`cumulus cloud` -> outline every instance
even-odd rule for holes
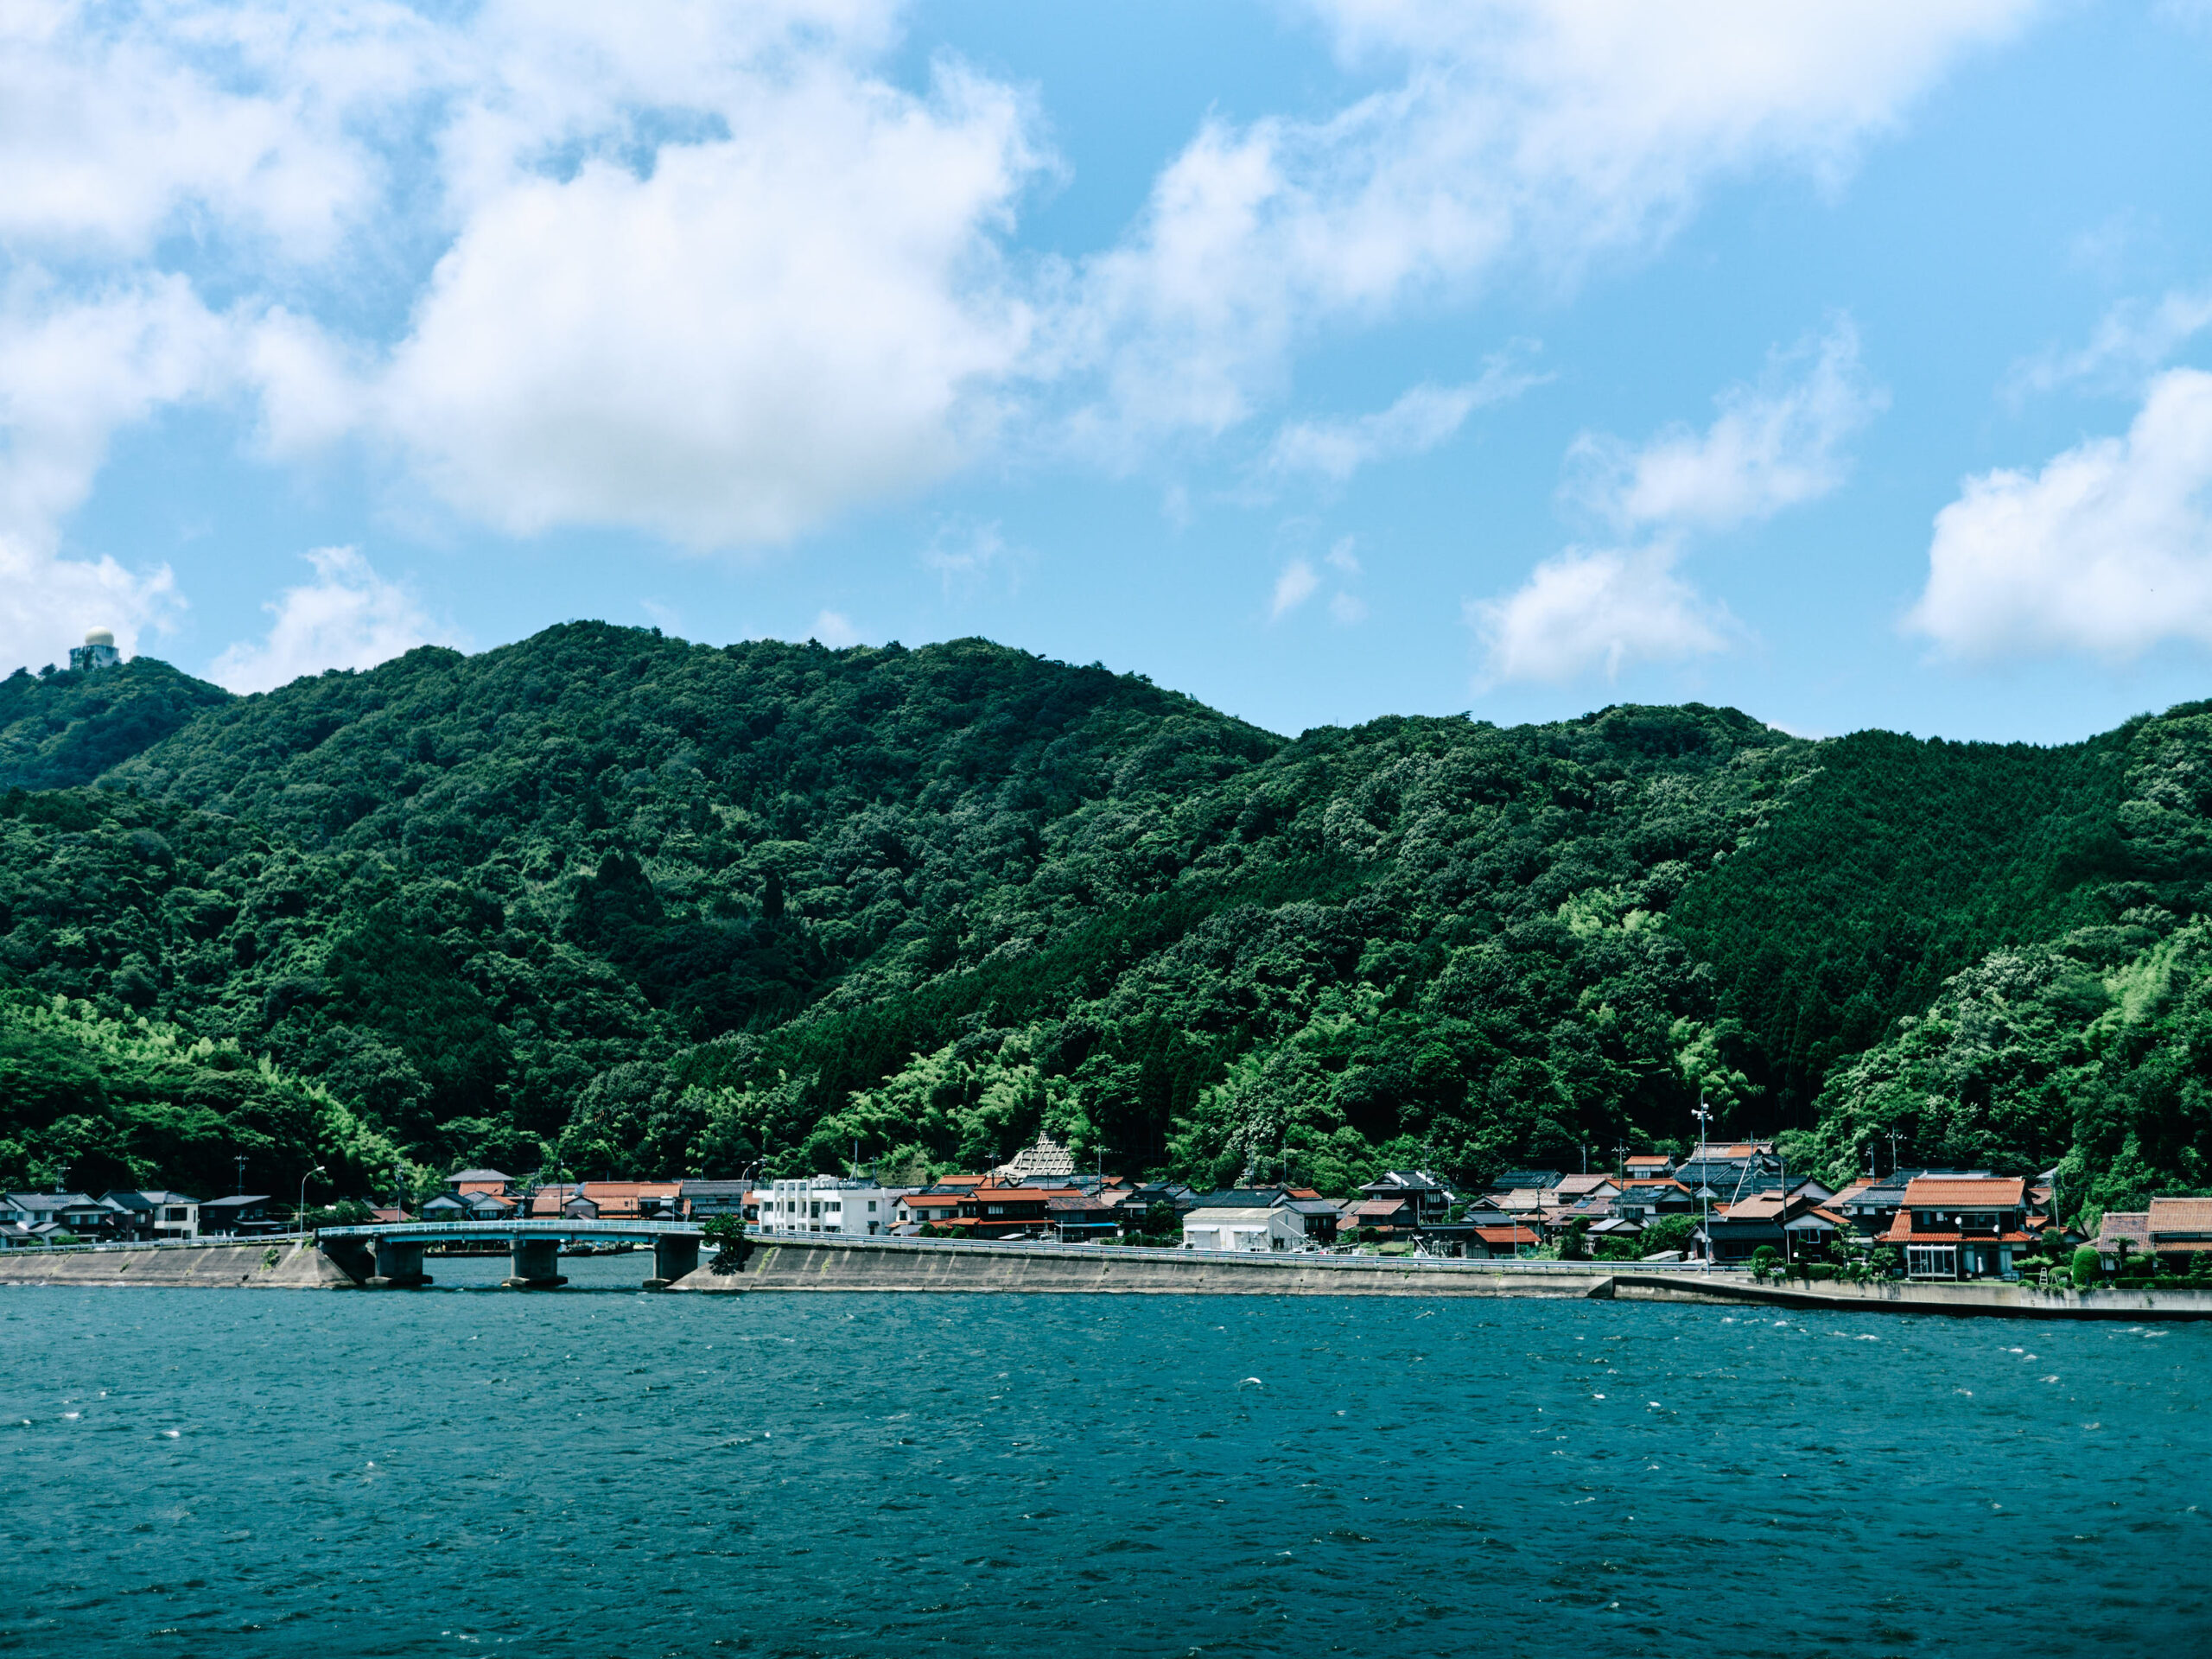
[[[1681,220],[1714,180],[1774,162],[1833,176],[1961,55],[2017,28],[2030,0],[1717,0],[1666,6],[1630,0],[1313,0],[1344,54],[1380,90],[1318,118],[1207,122],[1163,169],[1129,234],[1090,258],[1016,266],[1004,251],[1024,189],[1053,165],[1025,93],[945,60],[919,92],[891,68],[900,16],[896,0],[637,0],[621,8],[499,1],[459,8],[399,3],[79,6],[29,0],[0,11],[0,244],[15,266],[77,272],[71,303],[196,304],[224,342],[201,365],[257,400],[262,451],[282,460],[353,436],[398,460],[459,514],[518,535],[577,524],[637,527],[697,548],[785,542],[850,509],[922,489],[1018,432],[1118,460],[1153,454],[1163,433],[1226,429],[1281,391],[1292,355],[1311,335],[1465,298],[1508,270],[1567,278],[1591,256],[1650,245]],[[1481,383],[1416,386],[1386,411],[1285,429],[1274,454],[1287,472],[1338,480],[1374,459],[1441,443],[1490,393]],[[132,397],[28,380],[57,433],[103,432],[213,391],[184,365]],[[65,499],[105,438],[74,440],[44,499]]]
[[[303,556],[315,572],[315,581],[286,589],[264,607],[273,618],[266,636],[260,642],[232,644],[211,665],[209,677],[236,692],[264,691],[328,669],[365,669],[391,659],[422,644],[441,644],[465,647],[466,640],[435,623],[408,587],[383,579],[354,547],[320,549]]]
[[[1629,550],[1572,550],[1539,564],[1522,588],[1504,598],[1469,602],[1465,611],[1484,652],[1486,684],[1526,682],[1564,683],[1600,669],[1610,680],[1633,664],[1676,663],[1723,651],[1734,627],[1725,609],[1705,600],[1674,571],[1674,550],[1662,547]]]
[[[1764,386],[1735,388],[1720,397],[1720,414],[1704,432],[1672,426],[1641,445],[1631,446],[1609,435],[1585,434],[1568,455],[1573,493],[1618,526],[1723,529],[1760,519],[1832,492],[1848,470],[1841,445],[1885,404],[1885,395],[1868,384],[1860,368],[1856,332],[1847,321],[1777,359]],[[1787,372],[1808,358],[1809,368],[1791,377]]]
[[[789,87],[762,86],[725,115],[729,137],[664,149],[649,177],[597,159],[565,179],[524,175],[483,199],[436,273],[382,391],[379,417],[440,492],[464,511],[517,533],[578,523],[640,526],[698,547],[784,541],[850,505],[909,491],[946,474],[990,430],[989,387],[1019,359],[1027,312],[991,274],[990,238],[1029,164],[1018,102],[1001,88],[954,75],[925,103],[827,67]]]
[[[1967,480],[1960,496],[1936,517],[1927,584],[1904,625],[1949,656],[1980,660],[2076,652],[2125,661],[2170,639],[2212,644],[2212,373],[2174,368],[2156,378],[2126,435],[2094,439],[2063,452],[2034,473],[2001,468]]]
[[[2030,0],[1814,0],[1783,7],[1751,0],[1656,5],[1648,0],[1312,0],[1348,58],[1391,77],[1384,89],[1321,119],[1211,120],[1160,176],[1132,237],[1089,264],[1065,349],[1096,371],[1088,435],[1109,442],[1176,427],[1218,431],[1243,419],[1282,385],[1291,349],[1314,329],[1463,296],[1509,270],[1567,281],[1594,255],[1651,245],[1683,219],[1713,181],[1777,161],[1832,179],[1965,53],[2007,36],[2035,10]]]
[[[0,527],[39,543],[50,543],[60,518],[85,501],[115,431],[169,404],[215,396],[232,384],[232,326],[207,311],[183,277],[149,277],[89,297],[64,296],[46,282],[22,281],[0,305]]]
[[[1673,425],[1638,445],[1606,435],[1584,434],[1569,448],[1565,494],[1631,539],[1623,547],[1571,550],[1540,564],[1515,594],[1470,603],[1466,614],[1482,645],[1484,684],[1566,680],[1600,669],[1611,679],[1631,664],[1679,662],[1724,650],[1741,631],[1723,607],[1703,597],[1677,570],[1690,535],[1757,522],[1834,491],[1848,473],[1843,445],[1886,401],[1862,374],[1856,332],[1843,320],[1821,337],[1776,355],[1761,385],[1731,389],[1719,397],[1719,414],[1704,431]]]

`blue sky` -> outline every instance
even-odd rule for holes
[[[970,634],[1147,675],[1280,732],[1402,711],[1540,720],[1624,700],[1726,702],[1790,729],[2061,741],[2212,690],[2212,9],[1971,0],[1268,0],[1085,7],[765,0],[741,8],[643,0],[631,6],[28,6],[0,24],[0,657],[37,667],[90,627],[244,690],[431,640],[484,647],[590,615],[707,639],[930,640]]]

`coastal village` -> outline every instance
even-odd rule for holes
[[[2051,1185],[1983,1171],[1902,1169],[1838,1187],[1791,1173],[1773,1141],[1704,1144],[1681,1158],[1658,1152],[1624,1156],[1611,1173],[1524,1168],[1504,1171],[1482,1192],[1464,1192],[1422,1170],[1390,1170],[1339,1198],[1294,1184],[1252,1178],[1223,1191],[1077,1169],[1071,1150],[1046,1134],[1001,1166],[900,1185],[868,1173],[767,1179],[575,1180],[514,1177],[492,1167],[458,1170],[418,1208],[359,1206],[353,1222],[696,1222],[735,1216],[760,1239],[905,1238],[1152,1247],[1193,1251],[1408,1255],[1433,1257],[1709,1264],[1725,1268],[1931,1280],[2018,1280],[2092,1242],[2105,1274],[2187,1273],[2212,1256],[2212,1198],[2155,1197],[2143,1212],[2107,1212],[2093,1241],[2060,1221]],[[200,1198],[166,1190],[0,1193],[0,1248],[270,1236],[299,1230],[306,1211],[263,1193]]]

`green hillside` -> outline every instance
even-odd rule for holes
[[[101,674],[1,682],[0,919],[0,1179],[196,1180],[233,1118],[255,1181],[338,1157],[357,1186],[392,1155],[628,1175],[835,1168],[852,1154],[936,1166],[994,1161],[1050,1124],[1109,1167],[1224,1180],[1258,1163],[1340,1190],[1385,1162],[1419,1161],[1474,1180],[1521,1158],[1610,1162],[1615,1147],[1683,1138],[1701,1092],[1732,1129],[1796,1130],[1807,1151],[1847,1167],[1894,1133],[1904,1155],[2070,1167],[2117,1192],[2211,1180],[2195,1164],[2197,915],[2211,875],[2212,732],[2195,709],[2063,748],[1923,743],[1878,733],[1808,743],[1726,709],[1620,708],[1545,727],[1396,718],[1282,741],[1143,681],[967,640],[912,651],[752,643],[720,649],[581,623],[473,658],[426,647],[388,664],[236,699],[143,660]]]

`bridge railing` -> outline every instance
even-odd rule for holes
[[[511,1237],[643,1240],[665,1236],[703,1236],[702,1222],[646,1220],[626,1221],[533,1218],[499,1221],[369,1224],[325,1227],[317,1231],[320,1238],[486,1239]]]

